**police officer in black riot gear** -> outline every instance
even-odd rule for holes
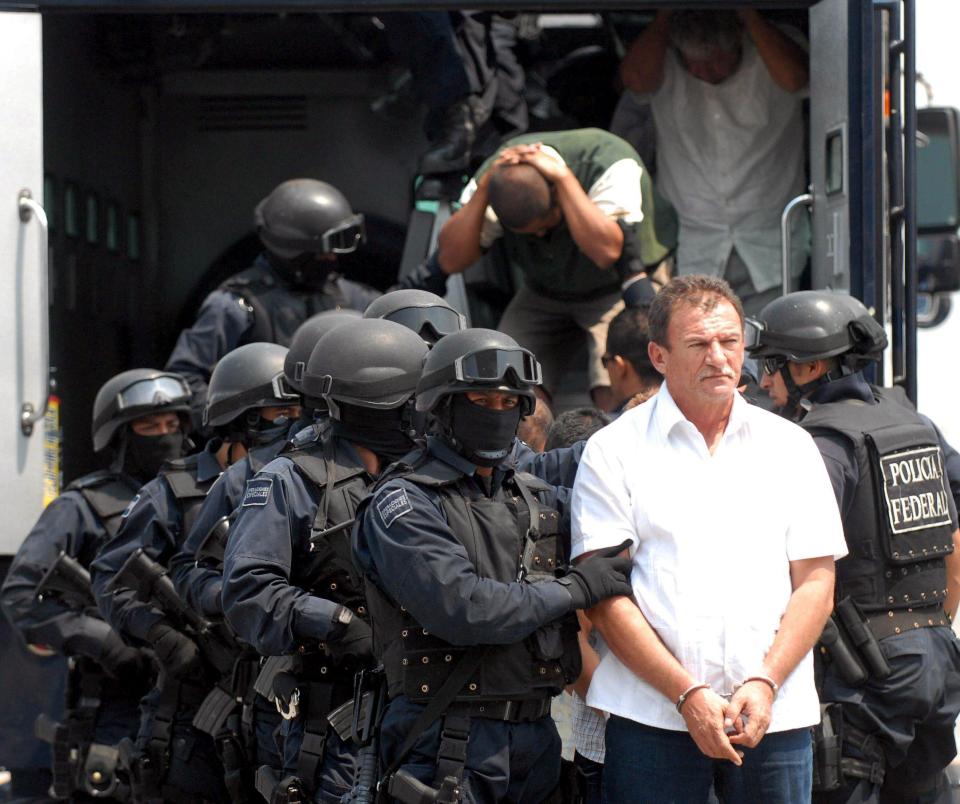
[[[129,788],[124,772],[117,773],[117,742],[137,730],[139,700],[150,684],[151,665],[145,652],[127,645],[101,617],[94,604],[86,572],[99,546],[116,533],[122,512],[141,485],[151,479],[163,461],[179,457],[186,442],[190,389],[181,377],[152,369],[132,369],[110,379],[101,388],[94,403],[92,436],[96,453],[110,457],[110,467],[76,479],[46,508],[16,554],[0,594],[3,610],[28,644],[40,644],[71,657],[64,724],[55,729],[53,795],[84,800],[91,794],[110,801],[127,799]],[[64,563],[75,569],[72,590],[69,575],[61,570]]]
[[[361,249],[365,234],[363,216],[354,212],[344,195],[330,184],[312,179],[294,179],[283,182],[256,206],[254,217],[255,227],[265,250],[251,267],[227,280],[205,299],[194,325],[181,333],[166,366],[185,375],[194,391],[194,416],[199,422],[210,373],[218,360],[240,344],[264,341],[288,346],[297,327],[313,315],[324,310],[342,308],[361,311],[380,294],[374,289],[339,276],[336,272],[337,255]],[[438,265],[431,263],[397,285],[404,287],[428,287],[442,292],[446,280]]]
[[[299,796],[335,803],[353,787],[358,754],[347,733],[332,726],[327,716],[353,697],[354,673],[370,664],[371,640],[362,588],[350,558],[350,530],[358,502],[382,468],[412,449],[412,396],[428,346],[408,328],[390,321],[366,319],[342,324],[323,336],[315,347],[301,377],[306,400],[324,399],[329,408],[330,426],[302,432],[284,452],[249,481],[227,544],[222,595],[224,611],[235,632],[265,656],[298,655],[289,671],[276,675],[272,687],[278,708],[284,713],[285,763],[283,778],[258,776],[258,788],[269,800],[280,802]]]
[[[161,574],[194,524],[206,494],[226,466],[244,457],[249,449],[286,435],[290,424],[299,414],[299,395],[284,382],[282,371],[286,348],[273,344],[255,343],[240,347],[221,359],[211,377],[205,419],[216,435],[201,453],[165,464],[157,478],[144,486],[125,511],[119,532],[104,545],[92,565],[94,591],[103,616],[132,644],[151,645],[161,668],[158,683],[141,704],[143,715],[136,745],[124,746],[133,764],[134,793],[141,800],[212,801],[239,801],[252,793],[252,783],[245,783],[236,734],[208,734],[193,725],[194,717],[208,705],[208,695],[216,683],[236,669],[239,647],[223,626],[199,624],[178,599],[174,605],[161,605],[149,594],[156,588],[128,578],[128,569],[141,553],[156,564]]]
[[[941,773],[955,755],[954,726],[960,711],[960,646],[950,625],[960,600],[960,559],[955,496],[960,484],[956,455],[929,420],[919,415],[900,390],[870,386],[859,369],[879,357],[886,344],[885,333],[860,302],[850,296],[823,291],[790,293],[768,304],[747,328],[751,355],[761,360],[762,384],[783,413],[810,432],[823,455],[842,515],[849,554],[837,563],[835,612],[821,640],[823,720],[815,735],[815,802],[924,802],[936,800]]]
[[[560,741],[549,713],[551,697],[580,674],[574,611],[613,595],[630,594],[628,560],[597,554],[570,571],[566,566],[569,544],[563,493],[533,476],[515,471],[509,459],[520,418],[532,410],[541,369],[534,356],[503,333],[472,328],[442,338],[427,357],[417,389],[417,410],[431,413],[436,425],[426,444],[386,471],[358,512],[353,548],[355,562],[364,576],[377,654],[384,664],[389,700],[381,725],[380,754],[385,787],[396,801],[540,802],[555,785],[560,770]]]
[[[250,444],[247,456],[227,468],[205,497],[195,522],[181,549],[172,559],[170,573],[178,592],[196,610],[205,617],[222,619],[221,595],[223,556],[231,522],[241,502],[246,483],[279,453],[282,447],[300,431],[306,429],[305,438],[313,437],[313,428],[326,426],[326,403],[321,400],[304,400],[302,387],[303,371],[314,346],[325,333],[344,323],[360,319],[361,313],[350,310],[329,310],[315,315],[302,324],[295,333],[289,351],[278,347],[262,348],[276,356],[268,371],[279,377],[279,359],[282,353],[282,373],[288,386],[300,394],[301,414],[289,428],[272,427],[274,438],[261,445]],[[282,767],[282,759],[277,747],[277,733],[281,718],[273,703],[254,695],[252,705],[257,765],[267,765],[279,771]],[[263,440],[259,433],[255,440]]]

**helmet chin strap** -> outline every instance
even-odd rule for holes
[[[796,422],[801,421],[812,406],[809,397],[816,389],[840,378],[847,373],[842,366],[835,370],[826,373],[807,383],[797,384],[788,368],[791,363],[787,362],[780,368],[779,373],[787,390],[787,402],[783,409],[790,414],[788,418]]]

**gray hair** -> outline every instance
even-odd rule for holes
[[[742,40],[743,24],[735,11],[719,11],[689,10],[674,12],[670,18],[669,36],[671,44],[686,57],[698,61],[708,59],[719,53],[733,53],[739,48]]]

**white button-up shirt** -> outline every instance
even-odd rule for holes
[[[677,260],[678,273],[723,275],[731,250],[735,247],[759,292],[780,284],[781,270],[780,216],[787,201],[804,192],[804,128],[802,118],[802,93],[791,93],[776,85],[752,42],[745,35],[741,62],[735,73],[717,86],[696,78],[686,71],[671,48],[665,53],[663,82],[655,93],[636,96],[650,103],[655,123],[657,139],[658,188],[675,207],[680,220]],[[810,232],[806,216],[795,216],[792,262],[794,276],[803,269]]]
[[[847,553],[839,512],[823,461],[811,437],[797,425],[745,402],[737,393],[725,433],[711,456],[702,434],[681,414],[665,382],[656,396],[625,414],[591,438],[581,460],[573,492],[573,556],[631,540],[632,586],[640,610],[667,647],[696,680],[710,683],[716,693],[728,694],[747,677],[762,672],[762,661],[772,644],[792,591],[790,561],[826,556],[841,557]],[[686,730],[673,702],[626,667],[605,645],[586,700],[590,706],[657,728]],[[772,710],[771,732],[814,725],[820,718],[811,656],[809,652],[782,686]]]

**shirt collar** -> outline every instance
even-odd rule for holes
[[[448,444],[438,436],[430,435],[427,441],[428,452],[459,471],[466,475],[471,476],[475,473],[477,466],[471,462],[457,452]]]
[[[836,401],[853,399],[871,404],[875,402],[873,391],[860,371],[844,376],[820,386],[811,394],[810,401],[816,404],[825,404]]]
[[[667,442],[672,431],[679,425],[688,428],[696,429],[695,425],[687,419],[677,405],[669,391],[667,382],[663,381],[656,396],[656,406],[653,413],[662,442]],[[749,413],[749,404],[740,393],[735,391],[730,415],[723,435],[724,439],[733,434],[746,424]]]
[[[456,451],[442,439],[436,436],[428,436],[427,447],[428,452],[467,476],[474,477],[476,472],[477,466]],[[494,490],[500,487],[508,476],[513,473],[513,452],[516,448],[516,438],[510,452],[505,460],[495,467],[492,476],[492,486]]]
[[[199,455],[197,461],[197,482],[204,482],[214,478],[222,474],[222,468],[216,457],[217,450],[223,445],[220,439],[214,438],[207,443],[204,449]]]

